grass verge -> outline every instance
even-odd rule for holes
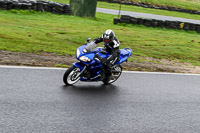
[[[200,1],[198,0],[129,0],[127,1],[132,1],[143,2],[148,4],[157,5],[169,6],[173,6],[179,8],[187,9],[196,10],[200,11]]]
[[[78,46],[82,45],[88,37],[95,38],[100,36],[106,29],[110,29],[114,30],[117,36],[121,43],[121,48],[129,47],[134,50],[133,55],[130,59],[130,61],[134,61],[135,59],[139,62],[141,57],[151,57],[159,59],[176,60],[178,61],[191,63],[194,65],[200,66],[200,43],[199,34],[195,32],[187,32],[179,30],[171,30],[158,28],[144,27],[146,26],[124,24],[112,25],[113,18],[118,16],[99,13],[96,14],[96,18],[84,18],[62,15],[56,15],[48,13],[35,12],[23,11],[15,11],[17,10],[6,11],[0,10],[0,30],[1,28],[0,37],[0,50],[17,51],[27,52],[34,53],[39,53],[44,52],[55,53],[58,55],[75,55],[75,52]],[[103,47],[103,44],[98,45]]]
[[[160,15],[168,16],[177,17],[192,19],[200,20],[200,15],[192,14],[184,13],[173,11],[162,10],[154,9],[140,7],[129,5],[122,5],[121,10],[126,11],[138,12],[145,13]],[[98,2],[98,7],[112,9],[119,10],[119,4],[111,3],[102,2]]]
[[[186,9],[196,10],[200,11],[200,1],[198,0],[125,0],[127,1],[142,2],[147,3],[145,4],[158,5],[167,6],[171,6],[179,8]],[[54,2],[67,3],[67,4],[70,3],[70,0],[54,0]],[[100,3],[102,2],[97,2]]]

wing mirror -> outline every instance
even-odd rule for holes
[[[87,41],[87,43],[90,43],[91,39],[92,38],[88,38]]]

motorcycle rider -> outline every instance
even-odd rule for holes
[[[101,75],[102,75],[101,80],[105,80],[103,79],[107,78],[107,80],[111,80],[108,78],[110,78],[112,67],[116,61],[119,61],[120,57],[120,44],[119,40],[115,37],[115,33],[112,30],[108,29],[110,30],[106,30],[102,36],[93,40],[92,42],[96,44],[101,43],[99,42],[104,42],[104,49],[102,51],[102,53],[106,53],[104,52],[103,51],[109,52],[110,56],[106,58],[101,58],[97,53],[96,56],[94,58],[98,60],[98,59],[102,62],[102,66],[103,68],[101,69],[106,71],[103,71]]]

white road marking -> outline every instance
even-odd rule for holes
[[[55,70],[65,70],[68,68],[63,68],[49,67],[39,67],[25,66],[10,66],[4,65],[0,65],[0,68],[9,68],[13,69],[11,68],[16,69],[42,69]]]
[[[200,74],[196,74],[184,73],[177,73],[161,72],[152,72],[136,71],[122,71],[125,73],[141,74],[152,74],[167,75],[176,75],[191,76],[200,76]],[[63,68],[49,67],[40,67],[24,66],[12,66],[4,65],[0,65],[0,68],[4,68],[17,69],[37,69],[52,70],[67,70],[67,68]]]
[[[186,73],[177,73],[163,72],[152,72],[138,71],[123,71],[124,73],[128,73],[141,74],[152,74],[165,75],[177,75],[190,76],[200,76],[200,74],[196,74]]]

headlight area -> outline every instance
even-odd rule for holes
[[[80,52],[78,48],[76,52],[76,57],[78,58],[80,54]]]
[[[84,56],[81,56],[79,59],[80,61],[89,62],[91,61],[88,57]]]

